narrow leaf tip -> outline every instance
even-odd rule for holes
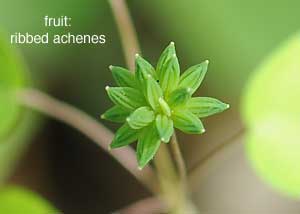
[[[161,140],[161,141],[166,142],[166,139],[162,137]]]
[[[106,86],[105,89],[107,91],[111,88],[108,86]]]

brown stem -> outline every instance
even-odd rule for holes
[[[35,89],[24,89],[18,92],[18,96],[20,104],[44,114],[52,117],[71,126],[79,131],[85,135],[100,146],[103,150],[109,154],[116,160],[128,171],[138,180],[146,186],[151,192],[156,192],[155,180],[155,176],[151,167],[145,167],[143,171],[138,170],[135,154],[134,150],[130,147],[124,147],[124,148],[111,151],[107,149],[113,138],[113,133],[98,122],[85,113],[73,107],[66,103],[57,100],[42,92]]]
[[[124,0],[110,0],[111,7],[116,21],[121,38],[123,49],[125,56],[126,62],[128,66],[131,71],[134,71],[135,63],[134,65],[135,58],[135,54],[140,53],[140,49],[138,44],[138,40],[136,34],[132,21],[129,14],[128,8]]]

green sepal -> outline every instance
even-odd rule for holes
[[[136,67],[136,78],[140,85],[144,85],[146,80],[147,79],[151,76],[152,77],[155,79],[156,79],[155,68],[154,70],[153,66],[139,55],[136,55],[136,61],[135,59]]]
[[[160,74],[164,71],[164,67],[165,67],[167,62],[175,55],[176,55],[175,45],[174,42],[171,42],[163,52],[160,57],[158,61],[156,69],[157,75],[159,78],[160,76]]]
[[[166,143],[168,143],[169,142],[172,135],[174,131],[173,124],[173,123],[172,119],[171,119],[165,115],[159,115],[161,114],[157,115],[155,122],[156,122],[156,127],[161,140],[162,141]]]
[[[187,102],[191,97],[190,90],[190,88],[180,88],[178,89],[177,89],[171,93],[168,99],[168,103],[171,108],[175,108],[174,107],[186,104]]]
[[[128,70],[124,68],[116,66],[110,66],[110,69],[112,73],[114,79],[117,85],[121,87],[129,87],[136,88],[136,83],[134,74]]]
[[[175,127],[180,130],[186,133],[191,134],[201,134],[205,132],[205,130],[201,121],[198,117],[189,111],[183,110],[179,111],[177,111],[173,112],[172,117],[174,124]]]
[[[117,105],[130,111],[132,111],[141,106],[144,106],[146,103],[142,94],[138,90],[128,87],[108,87],[107,85],[106,90],[110,99]]]
[[[159,101],[161,111],[166,115],[169,116],[171,116],[171,110],[167,102],[161,97],[160,97],[158,101]]]
[[[110,148],[117,148],[125,146],[130,144],[131,143],[132,143],[138,139],[138,131],[133,129],[126,123],[124,125],[119,128],[115,134],[114,138],[111,144],[110,143]]]
[[[160,70],[159,82],[163,91],[164,91],[165,95],[166,95],[170,94],[173,90],[177,88],[180,77],[180,69],[178,60],[176,55],[174,54],[171,58],[166,61],[161,71]]]
[[[187,109],[197,116],[198,117],[202,118],[210,116],[214,114],[220,113],[229,108],[229,104],[224,103],[218,100],[218,99],[207,97],[194,97],[188,101],[187,105]]]
[[[141,169],[146,166],[149,161],[152,160],[157,151],[159,147],[161,142],[158,133],[154,124],[152,124],[149,126],[144,128],[138,139],[137,150],[137,157],[139,169]]]
[[[137,109],[126,119],[130,127],[134,129],[140,129],[150,124],[155,118],[154,112],[148,107],[144,106]]]
[[[103,114],[101,116],[102,119],[105,119],[110,121],[115,122],[121,123],[126,121],[126,118],[130,115],[130,111],[124,109],[119,106],[115,105],[117,106],[114,106],[109,109]]]
[[[188,69],[181,75],[180,80],[178,86],[178,88],[189,88],[191,89],[190,92],[192,94],[198,89],[202,82],[204,78],[207,71],[209,61],[206,61],[202,63],[191,67]]]
[[[159,97],[160,99],[163,95],[163,93],[158,83],[151,77],[147,79],[146,83],[147,87],[146,94],[147,95],[146,97],[150,105],[154,110],[157,109],[157,108],[159,104]]]

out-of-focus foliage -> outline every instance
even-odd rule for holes
[[[0,40],[0,119],[1,117],[0,124],[0,183],[1,185],[10,173],[16,160],[19,156],[26,145],[31,134],[32,130],[36,123],[35,117],[30,113],[18,105],[15,92],[23,87],[27,86],[29,81],[26,70],[20,57],[15,50],[11,48],[1,35]]]
[[[188,0],[184,1],[180,0],[159,0],[143,1],[135,0],[133,6],[137,5],[143,13],[148,15],[147,22],[148,26],[153,32],[148,34],[151,39],[157,39],[156,42],[160,42],[157,38],[162,38],[175,41],[177,45],[183,53],[187,64],[196,62],[200,60],[207,59],[211,61],[210,68],[210,72],[207,77],[205,86],[212,94],[223,96],[229,96],[233,99],[237,100],[241,90],[249,74],[256,66],[258,61],[270,51],[283,39],[300,28],[300,13],[298,12],[300,5],[300,1],[296,0],[278,1],[266,0],[262,2],[261,0],[244,1],[236,0]],[[144,45],[149,45],[149,40]]]
[[[17,32],[25,33],[42,34],[49,32],[49,36],[56,34],[65,34],[69,32],[73,34],[105,34],[107,37],[107,43],[103,45],[57,45],[47,44],[41,45],[29,44],[17,45],[22,52],[30,71],[35,81],[39,87],[46,91],[56,92],[57,98],[62,98],[68,102],[73,104],[96,117],[107,107],[109,103],[102,100],[105,92],[102,85],[107,85],[108,81],[112,80],[107,68],[111,64],[124,65],[124,61],[120,44],[119,37],[109,4],[108,0],[92,0],[88,1],[70,0],[50,1],[28,0],[25,2],[20,0],[14,1],[10,1],[0,0],[1,4],[0,11],[0,27],[5,30],[10,34]],[[45,27],[43,18],[47,15],[53,17],[67,16],[71,18],[71,27]],[[10,41],[9,35],[5,38]]]
[[[21,117],[21,107],[17,104],[16,97],[16,91],[21,88],[25,86],[26,83],[25,70],[21,60],[13,50],[8,45],[6,41],[5,42],[2,36],[0,39],[0,98],[1,102],[0,109],[0,139],[9,133],[13,127],[16,126],[17,122]]]
[[[5,187],[7,188],[3,188],[0,192],[0,213],[7,214],[51,214],[58,213],[58,211],[54,208],[46,201],[42,198],[36,194],[32,192],[22,188],[18,187]]]
[[[243,105],[243,114],[245,122],[248,128],[247,141],[247,152],[254,167],[260,175],[274,187],[284,192],[299,198],[300,194],[300,96],[300,33],[287,42],[268,59],[255,73],[247,88]]]

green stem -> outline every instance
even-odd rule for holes
[[[170,143],[174,158],[175,161],[177,166],[180,178],[180,179],[182,182],[182,186],[185,187],[186,187],[187,183],[187,172],[186,167],[182,153],[180,149],[180,147],[177,138],[175,131],[172,137]]]
[[[196,209],[190,200],[187,190],[182,180],[178,174],[171,156],[166,144],[162,143],[159,150],[154,159],[154,161],[156,168],[161,187],[161,193],[166,205],[170,209],[169,213],[177,214],[188,213],[198,213]]]

